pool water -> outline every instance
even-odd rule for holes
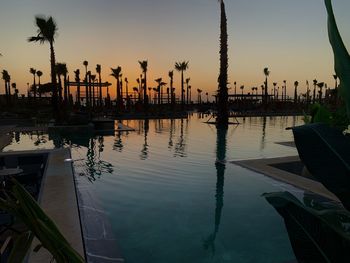
[[[237,263],[258,262],[292,262],[295,258],[283,220],[260,194],[267,192],[286,190],[302,195],[302,191],[231,163],[234,160],[297,155],[297,149],[274,143],[293,140],[291,131],[285,131],[286,127],[302,124],[302,117],[258,117],[238,119],[241,124],[236,126],[230,125],[228,130],[217,130],[214,126],[203,123],[208,117],[195,114],[188,119],[166,120],[145,120],[123,121],[127,125],[136,129],[132,132],[93,135],[81,134],[62,135],[63,142],[48,134],[18,134],[12,143],[3,151],[71,146],[77,176],[88,182],[89,187],[98,197],[111,222],[113,231],[121,251],[127,263],[150,262],[154,263],[169,262],[233,262]]]

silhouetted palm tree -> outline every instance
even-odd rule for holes
[[[99,98],[98,102],[99,101],[98,105],[101,107],[102,107],[102,87],[101,72],[101,66],[102,65],[98,64],[96,66],[96,73],[98,74],[99,88]]]
[[[126,76],[124,79],[126,86],[126,103],[128,107],[129,105],[129,98],[128,87],[128,82],[129,84],[128,79]]]
[[[315,103],[316,99],[316,87],[318,82],[315,78],[313,81],[314,88],[313,93],[313,103]]]
[[[288,81],[284,80],[283,79],[284,87],[284,99],[286,102],[287,95],[286,97],[287,90],[286,92],[287,88],[286,83]],[[282,89],[282,101],[283,99],[283,87]]]
[[[297,93],[297,88],[299,84],[298,80],[297,82],[296,80],[294,83],[295,88],[294,91],[294,103],[297,103],[298,96]]]
[[[11,86],[13,88],[14,92],[15,99],[18,99],[18,91],[16,83],[12,83]]]
[[[117,107],[120,111],[122,108],[122,104],[120,88],[120,78],[121,70],[122,70],[120,66],[116,67],[118,68],[111,68],[112,73],[111,76],[113,76],[117,81],[116,91],[117,97],[116,99],[117,103]]]
[[[33,74],[33,89],[34,101],[36,98],[36,77],[35,79],[36,73],[36,69],[32,68],[30,68],[30,73]]]
[[[206,91],[207,103],[209,103],[209,95],[208,97],[209,93],[207,92]]]
[[[320,90],[319,91],[319,103],[321,103],[322,99],[322,90],[325,84],[323,83],[325,82],[321,82],[316,85],[318,86]]]
[[[43,75],[42,71],[38,70],[37,71],[36,73],[38,77],[38,91],[40,99],[41,97],[41,88],[40,90],[41,84],[41,76]]]
[[[268,68],[266,68],[268,67],[264,68],[263,72],[265,76],[265,103],[267,102],[268,98],[268,77],[270,74],[270,72]]]
[[[275,95],[276,90],[277,82],[273,82],[274,89],[273,94],[275,99],[275,97],[276,93]]]
[[[142,70],[143,75],[144,73],[143,80],[143,85],[144,83],[143,90],[143,100],[144,105],[146,105],[148,104],[147,89],[147,75],[148,65],[148,61],[146,60],[142,61],[138,61]]]
[[[235,87],[234,91],[234,95],[238,94],[236,93],[237,83],[235,80],[234,85],[234,89]]]
[[[242,94],[242,99],[243,97],[244,85],[241,85],[240,87]]]
[[[96,75],[92,74],[90,77],[90,78],[92,82],[92,104],[94,108],[96,104],[95,103],[95,87]]]
[[[169,71],[168,74],[168,75],[170,79],[170,87],[171,99],[171,103],[173,104],[175,103],[175,99],[173,85],[173,71]]]
[[[56,63],[56,73],[58,78],[59,84],[59,91],[58,89],[59,97],[59,102],[63,101],[62,100],[62,83],[61,76],[65,77],[64,78],[64,99],[66,102],[67,98],[66,82],[66,78],[68,71],[65,63]]]
[[[155,79],[156,84],[157,82],[158,88],[157,86],[158,98],[158,104],[160,105],[162,103],[161,98],[161,88],[162,78],[157,78],[159,79]]]
[[[201,104],[202,102],[201,96],[202,90],[201,89],[197,89],[198,97],[198,101],[197,99],[198,102],[196,103]]]
[[[74,71],[75,77],[75,81],[77,84],[77,104],[80,105],[80,71],[81,70],[77,69]]]
[[[58,112],[59,108],[58,109],[57,86],[55,67],[56,63],[55,57],[54,46],[55,37],[57,33],[57,26],[55,20],[51,16],[47,18],[39,16],[36,16],[35,19],[36,25],[38,28],[38,35],[28,38],[28,42],[39,42],[42,44],[48,42],[50,46],[50,52],[51,72],[52,94],[52,103],[54,108],[54,112]]]
[[[10,79],[11,79],[9,74],[7,70],[3,70],[2,73],[2,79],[4,80],[5,84],[5,91],[7,102],[8,103],[10,102],[11,98],[10,99],[11,95],[10,86],[9,82],[10,84]]]
[[[85,93],[86,101],[86,105],[89,106],[90,104],[89,98],[90,98],[88,83],[88,71],[87,67],[88,65],[88,61],[84,60],[86,61],[83,61],[83,64],[85,68]]]
[[[228,87],[227,89],[228,76],[227,72],[228,68],[228,43],[227,24],[227,20],[224,1],[223,0],[219,0],[220,6],[220,67],[218,81],[218,109],[217,126],[222,128],[228,126]]]
[[[186,95],[186,103],[189,104],[189,86],[190,78],[186,78],[185,83],[186,81],[186,92],[187,90]]]
[[[184,79],[183,72],[187,70],[189,66],[189,62],[187,61],[183,61],[181,62],[176,62],[175,65],[175,69],[180,72],[181,72],[181,103],[183,106],[184,102]]]
[[[307,91],[306,94],[306,101],[308,105],[310,101],[310,89],[308,80],[306,80]]]

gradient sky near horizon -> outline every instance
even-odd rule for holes
[[[78,68],[84,73],[83,61],[88,60],[90,71],[95,72],[96,63],[102,65],[102,78],[116,84],[110,76],[110,67],[122,66],[123,75],[129,79],[129,86],[136,86],[136,79],[141,72],[137,61],[147,59],[149,64],[148,86],[156,86],[154,79],[161,77],[168,83],[168,71],[173,69],[175,61],[189,60],[189,68],[184,77],[190,77],[193,90],[200,89],[211,94],[217,89],[217,81],[219,66],[219,3],[215,0],[91,0],[2,0],[0,8],[0,51],[3,55],[0,59],[0,70],[8,69],[12,81],[17,83],[20,93],[26,92],[28,82],[32,84],[32,76],[29,72],[30,66],[43,71],[42,83],[50,80],[49,61],[49,48],[47,44],[42,45],[26,42],[27,37],[37,34],[33,16],[41,14],[54,16],[59,28],[55,48],[57,62],[66,62],[72,79],[74,76],[73,71]],[[268,67],[271,71],[270,82],[277,82],[280,87],[285,78],[289,86],[289,94],[293,93],[292,84],[297,79],[300,83],[300,89],[305,90],[305,80],[318,79],[333,87],[333,57],[327,34],[327,18],[323,0],[226,0],[229,40],[229,82],[237,81],[238,86],[245,85],[247,93],[254,86],[259,86],[264,82],[263,68]],[[340,0],[332,0],[339,29],[346,45],[350,44],[350,1]],[[181,75],[175,72],[174,86],[179,90]],[[0,93],[4,93],[4,84],[0,81]]]

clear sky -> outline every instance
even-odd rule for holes
[[[47,44],[41,45],[25,41],[30,36],[35,35],[34,16],[38,14],[54,16],[59,28],[55,45],[57,62],[66,62],[72,79],[74,76],[73,71],[78,68],[84,73],[83,61],[88,60],[90,70],[94,72],[96,64],[102,64],[103,79],[116,84],[110,76],[110,67],[122,66],[123,76],[128,77],[130,86],[136,86],[136,79],[141,72],[137,61],[147,59],[149,63],[148,86],[156,86],[154,79],[161,77],[168,83],[168,71],[173,69],[175,61],[189,60],[189,69],[184,77],[190,77],[193,91],[199,88],[212,94],[216,90],[219,65],[219,3],[215,0],[53,0],[1,0],[0,11],[0,51],[3,55],[0,59],[0,70],[5,69],[9,71],[13,82],[17,83],[21,94],[26,92],[26,82],[32,83],[32,77],[28,68],[33,67],[44,72],[41,82],[48,82],[50,77],[49,66],[49,48]],[[271,72],[270,82],[277,82],[280,86],[285,78],[289,84],[289,94],[292,94],[292,82],[299,80],[301,90],[305,89],[305,80],[319,79],[334,87],[333,72],[333,56],[328,40],[326,22],[326,13],[323,0],[226,0],[229,40],[229,81],[244,85],[248,91],[253,86],[259,86],[264,82],[263,68],[268,66]],[[350,0],[332,0],[338,25],[346,45],[350,46]],[[175,86],[179,91],[180,81],[179,74],[175,73]],[[0,93],[4,93],[4,84],[0,81]]]

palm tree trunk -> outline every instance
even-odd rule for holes
[[[36,99],[36,83],[35,72],[33,75],[33,88],[34,98],[34,102]],[[9,89],[10,91],[10,86]]]
[[[147,75],[145,71],[144,74],[144,89],[143,93],[144,101],[144,105],[148,105],[147,89]]]
[[[99,106],[102,107],[102,88],[101,77],[101,73],[99,73]]]
[[[43,97],[41,95],[41,88],[40,90],[41,85],[40,76],[38,82],[39,82],[38,85],[39,89],[38,87],[39,98]]]
[[[218,102],[218,106],[217,127],[228,127],[228,96],[227,81],[228,75],[227,77],[228,61],[228,48],[227,21],[224,1],[222,0],[220,4],[221,17],[220,22],[220,70],[219,81]]]
[[[183,69],[181,72],[181,104],[184,105],[184,82]]]
[[[58,107],[57,88],[57,82],[55,68],[55,63],[56,65],[55,58],[55,54],[53,44],[52,40],[50,43],[50,53],[51,71],[51,81],[52,89],[51,87],[52,93],[52,98],[53,112],[59,115],[55,115],[59,117],[60,116],[58,113],[59,107]]]

